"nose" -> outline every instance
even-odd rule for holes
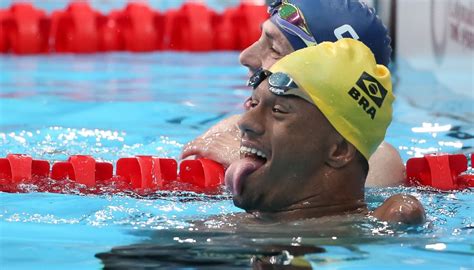
[[[240,118],[237,124],[242,134],[242,137],[250,137],[250,138],[262,135],[265,131],[265,126],[263,112],[258,106],[253,108],[252,108],[244,113]]]
[[[259,50],[260,45],[259,41],[257,41],[242,51],[239,57],[239,60],[242,65],[247,67],[252,73],[262,66],[262,60],[261,53]]]

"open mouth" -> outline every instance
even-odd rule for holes
[[[248,157],[261,160],[261,161],[266,162],[267,160],[267,156],[260,150],[255,148],[243,146],[240,147],[241,158]]]
[[[244,179],[249,175],[255,172],[261,168],[267,161],[267,154],[263,150],[248,146],[240,146],[240,160],[235,162],[230,165],[226,172],[225,180],[227,187],[231,190],[234,195],[238,195],[242,193]]]

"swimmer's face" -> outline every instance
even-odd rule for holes
[[[269,69],[278,60],[294,51],[290,44],[282,32],[270,20],[266,20],[262,25],[262,31],[260,39],[240,53],[240,63],[249,69],[249,75],[253,74],[258,68],[262,67],[265,69]]]
[[[276,96],[268,90],[268,81],[264,80],[253,93],[248,111],[240,118],[239,127],[242,133],[241,146],[259,151],[265,155],[266,159],[260,158],[256,155],[241,153],[241,160],[258,160],[257,164],[258,169],[252,170],[250,174],[244,174],[236,179],[234,186],[234,202],[237,206],[249,211],[255,210],[272,212],[284,209],[317,194],[321,189],[316,180],[323,170],[332,144],[337,133],[317,107],[300,98],[292,96]]]

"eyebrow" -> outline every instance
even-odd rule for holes
[[[282,45],[282,40],[278,38],[275,35],[275,33],[271,33],[273,32],[263,30],[263,26],[262,29],[262,31],[267,39],[271,42],[273,46],[275,46],[280,49],[280,50],[284,48],[283,43]]]
[[[267,38],[271,40],[272,42],[275,38],[272,34],[267,31],[264,31],[262,28],[262,30]]]

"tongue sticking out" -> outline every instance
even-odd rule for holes
[[[247,176],[259,169],[264,164],[264,160],[260,159],[257,159],[249,157],[244,158],[239,160],[231,164],[227,170],[225,174],[225,182],[228,189],[231,190],[234,195],[240,195],[242,187],[242,179]]]

